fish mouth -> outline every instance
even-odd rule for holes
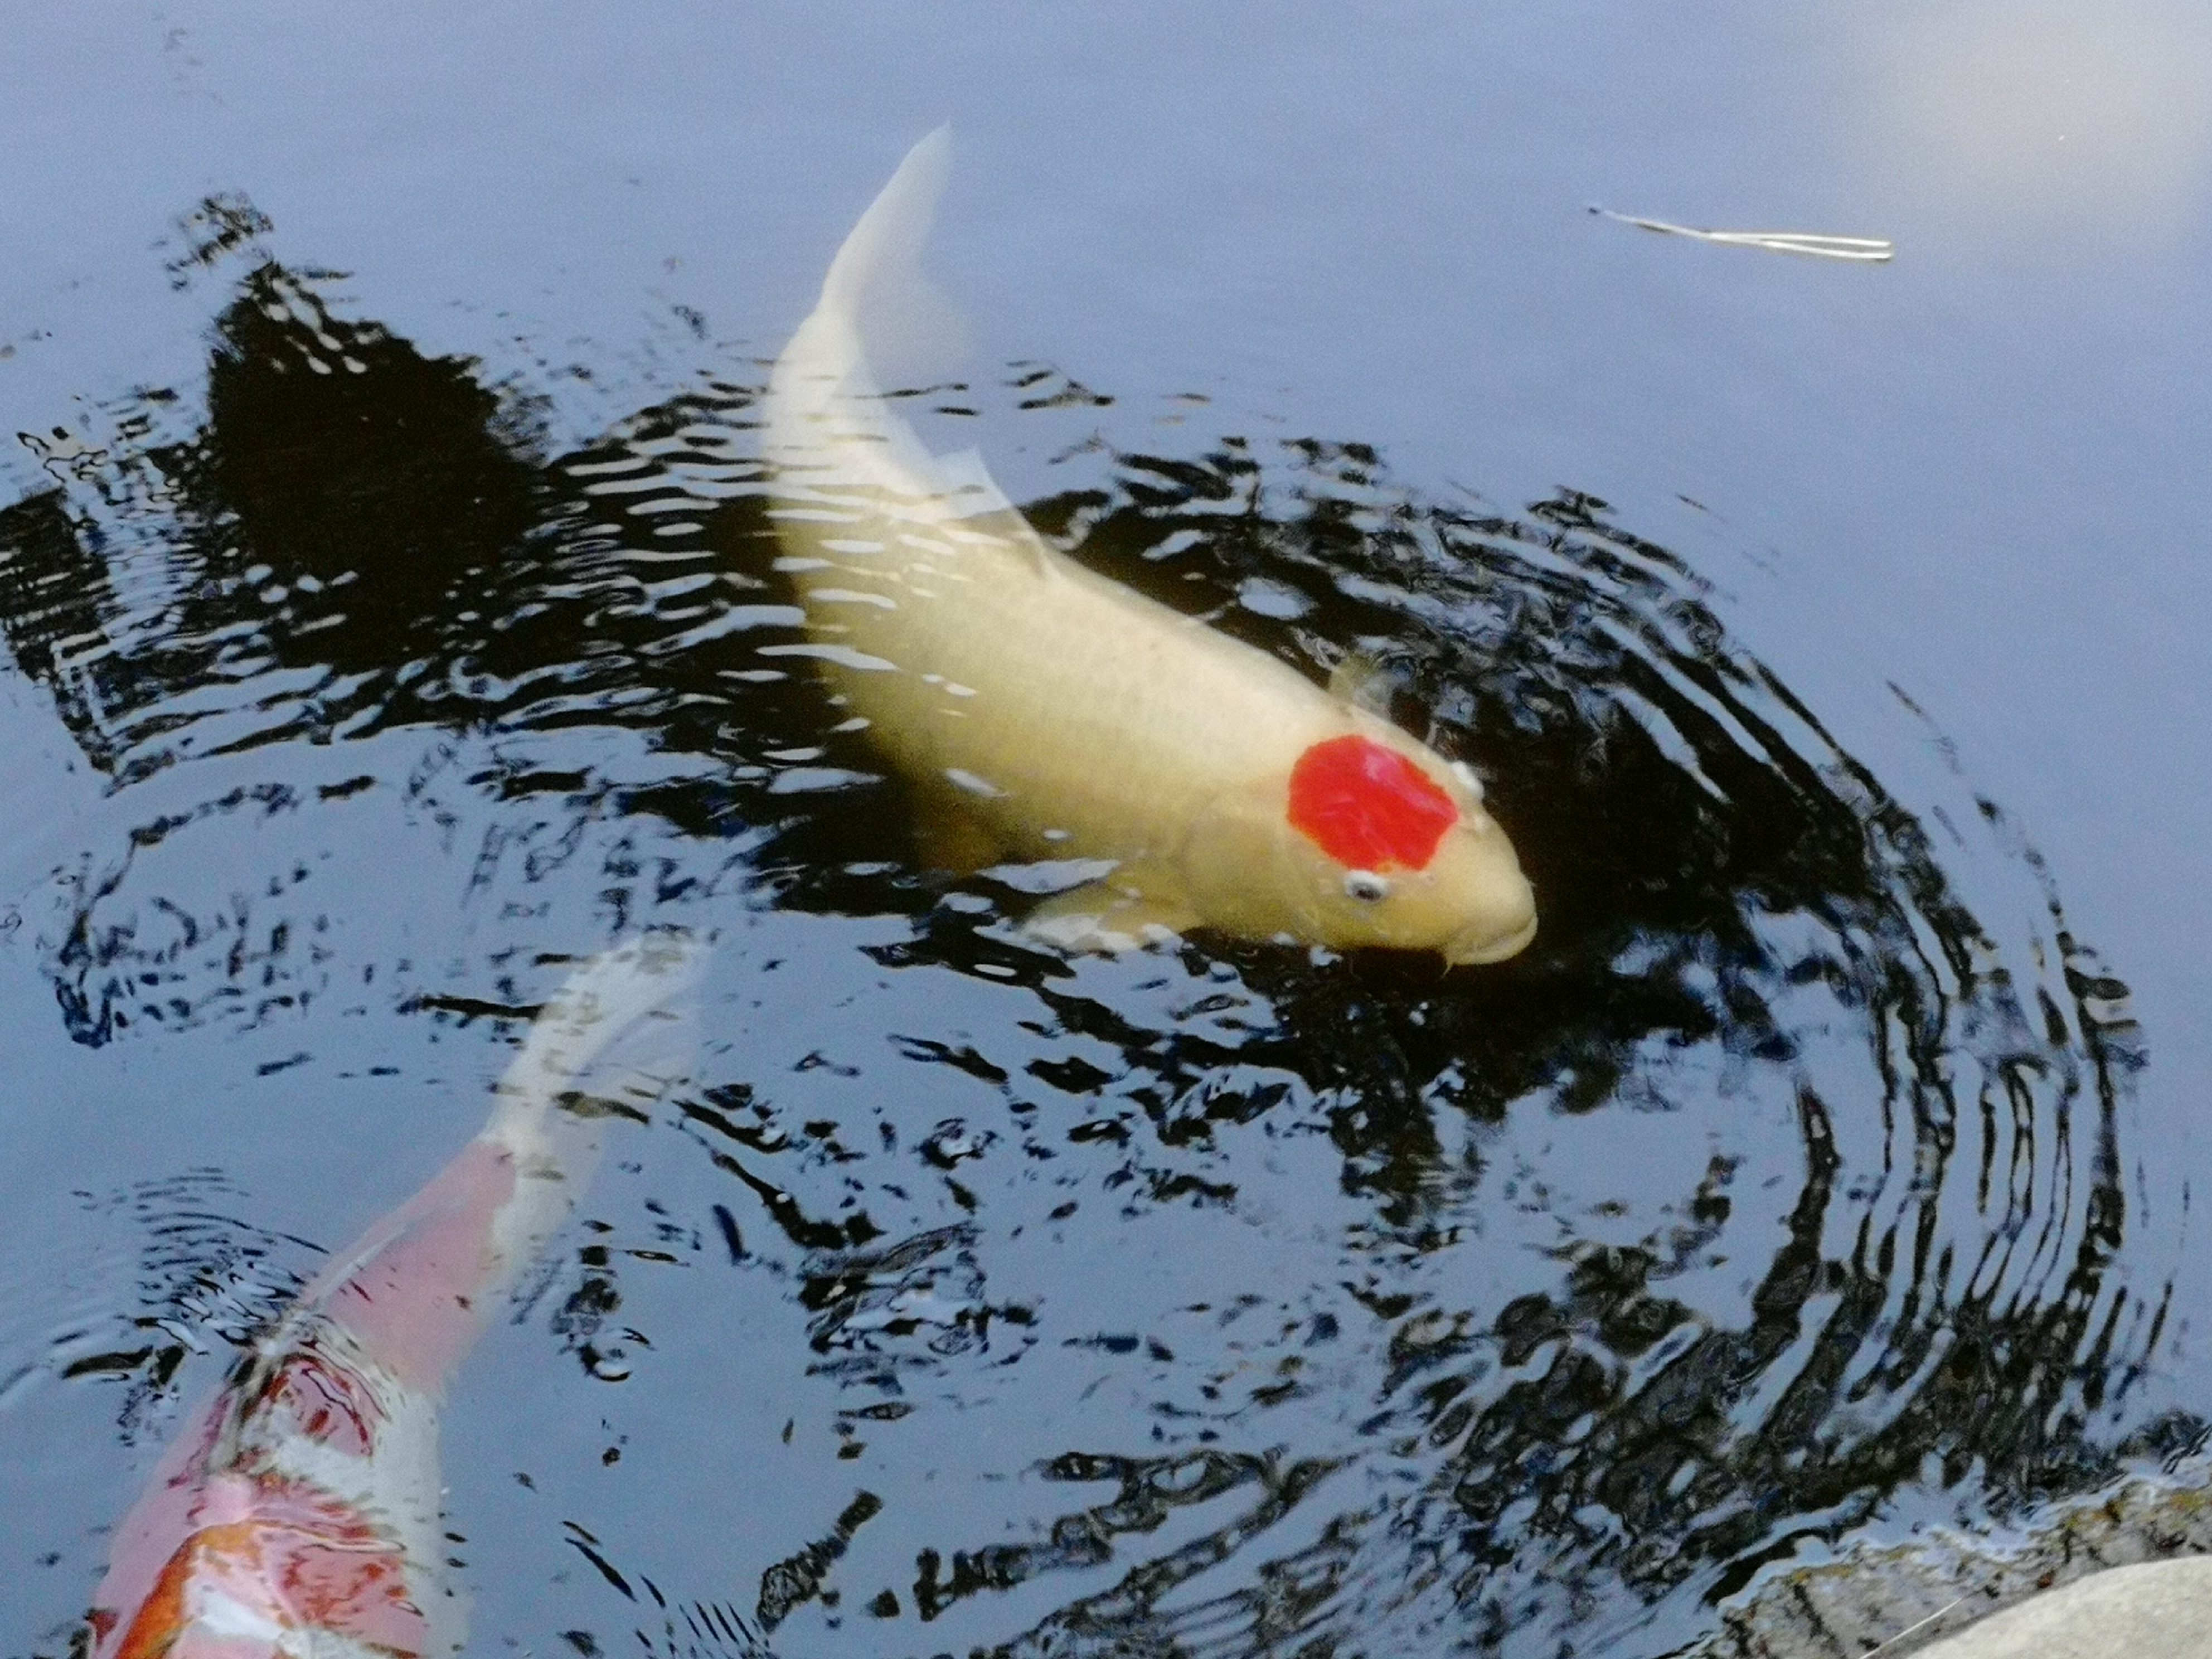
[[[1525,923],[1513,933],[1501,936],[1471,930],[1453,941],[1443,953],[1448,965],[1484,965],[1508,959],[1523,951],[1537,934],[1538,920],[1532,913]]]

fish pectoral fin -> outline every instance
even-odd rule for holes
[[[1037,905],[1023,921],[1024,933],[1070,952],[1091,951],[1118,953],[1171,940],[1202,920],[1171,884],[1147,885],[1140,874],[1126,870],[1059,894]]]
[[[1361,650],[1352,650],[1340,658],[1329,678],[1328,688],[1330,696],[1344,704],[1389,719],[1393,696],[1400,688],[1398,673],[1373,656]]]

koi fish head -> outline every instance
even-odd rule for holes
[[[1334,949],[1367,946],[1437,951],[1451,964],[1502,961],[1524,948],[1536,931],[1534,899],[1508,837],[1484,808],[1474,780],[1396,730],[1376,722],[1374,726],[1324,740],[1304,750],[1287,777],[1266,780],[1224,800],[1194,836],[1188,861],[1194,895],[1204,913],[1261,936],[1279,933]]]

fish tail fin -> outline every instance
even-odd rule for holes
[[[337,1254],[301,1295],[301,1306],[324,1314],[359,1344],[362,1353],[409,1386],[437,1389],[466,1352],[493,1302],[569,1216],[596,1167],[604,1111],[576,1098],[589,1090],[623,1109],[617,1091],[633,1087],[640,1076],[659,1087],[689,1064],[695,1039],[691,1018],[678,1005],[702,953],[685,934],[647,936],[584,962],[539,1015],[497,1089],[498,1100],[483,1131],[421,1190],[377,1222],[348,1250]]]
[[[884,392],[927,385],[955,373],[968,354],[969,332],[957,308],[922,272],[921,257],[952,167],[950,125],[938,128],[916,143],[853,228],[830,265],[817,304],[775,364],[765,405],[767,458],[787,500],[834,512],[895,503],[896,516],[928,520],[997,520],[988,527],[1026,549],[1040,573],[1050,569],[1045,549],[973,452],[934,455]]]
[[[888,291],[907,292],[921,283],[920,257],[952,167],[951,128],[943,125],[915,143],[847,237],[824,276],[819,306],[853,316]]]
[[[625,1114],[624,1095],[650,1097],[691,1065],[696,1045],[696,1021],[685,1000],[705,952],[687,933],[645,935],[580,963],[539,1015],[498,1087],[498,1099],[477,1144],[510,1156],[517,1177],[513,1196],[490,1218],[490,1242],[495,1278],[509,1278],[535,1257],[580,1200],[597,1168],[605,1116]]]
[[[826,274],[817,305],[779,361],[774,389],[802,409],[813,410],[842,398],[878,398],[884,387],[925,382],[953,372],[966,353],[969,332],[959,310],[922,270],[921,254],[952,166],[950,125],[939,127],[916,143],[846,237]]]
[[[690,934],[673,933],[645,936],[587,959],[574,970],[532,1023],[523,1046],[496,1088],[500,1098],[481,1136],[523,1156],[546,1155],[561,1100],[626,1076],[665,1077],[684,1068],[696,1044],[695,1022],[681,1001],[695,979],[703,951]]]

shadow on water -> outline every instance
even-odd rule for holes
[[[169,840],[258,817],[343,816],[377,789],[445,811],[457,786],[354,770],[345,745],[408,731],[463,769],[489,862],[517,892],[570,858],[599,856],[599,922],[625,927],[726,905],[906,921],[866,948],[884,969],[955,975],[1021,994],[1000,1025],[886,1033],[907,1064],[957,1072],[970,1118],[884,1129],[883,1149],[782,1109],[738,1050],[681,1127],[714,1158],[732,1258],[749,1203],[789,1248],[822,1387],[880,1399],[871,1431],[895,1435],[902,1375],[941,1376],[1041,1316],[981,1291],[1023,1229],[1005,1224],[1022,1156],[1077,1159],[1079,1197],[1137,1229],[1218,1212],[1251,1218],[1278,1247],[1251,1282],[1216,1281],[1200,1339],[1051,1332],[1144,1368],[1152,1401],[1029,1469],[1071,1496],[1051,1523],[936,1538],[866,1611],[945,1626],[1029,1585],[1069,1584],[1007,1652],[1656,1651],[1695,1635],[1759,1571],[1905,1504],[2004,1510],[2106,1479],[2129,1449],[2100,1435],[2160,1340],[2164,1290],[2125,1277],[2123,1107],[2140,1058],[2121,987],[2073,937],[2032,859],[2008,865],[2045,908],[2033,937],[1998,938],[1965,908],[1941,842],[1724,632],[1692,572],[1571,493],[1515,514],[1404,491],[1358,444],[1218,442],[1178,456],[1089,447],[1065,461],[1078,483],[1029,510],[1081,560],[1320,677],[1356,648],[1401,722],[1480,771],[1540,896],[1542,935],[1521,958],[1445,977],[1431,960],[1325,957],[1203,939],[1133,964],[1068,963],[1019,933],[1020,872],[957,881],[913,867],[897,790],[817,689],[759,648],[800,637],[772,572],[746,386],[715,381],[550,459],[525,400],[327,305],[319,283],[267,263],[245,278],[216,325],[204,424],[188,434],[162,393],[115,411],[112,435],[27,438],[56,483],[0,513],[0,632],[111,788],[113,844],[63,861],[43,960],[71,1036],[88,1045],[297,1013],[358,963],[287,911],[281,868],[256,902],[155,891],[141,862]],[[833,1529],[768,1569],[755,1607],[702,1600],[653,1617],[661,1651],[746,1651],[822,1594],[886,1499],[862,1491]],[[544,1318],[588,1367],[621,1287],[586,1252]],[[924,1169],[941,1198],[842,1212],[830,1173],[870,1163]],[[1267,1161],[1297,1140],[1327,1146],[1335,1191],[1287,1199],[1330,1231],[1283,1219]],[[611,730],[658,758],[622,769],[548,735]],[[196,769],[266,750],[276,771],[194,795]],[[644,1614],[621,1563],[592,1555],[623,1604],[609,1626]],[[506,1012],[495,1000],[429,1000],[449,1016]]]

